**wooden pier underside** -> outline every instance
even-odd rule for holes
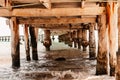
[[[97,75],[108,74],[108,64],[110,67],[110,74],[111,76],[115,75],[115,68],[117,73],[116,78],[117,76],[116,80],[120,80],[119,76],[120,74],[120,68],[118,68],[117,62],[119,65],[119,58],[118,60],[116,54],[117,50],[119,55],[120,53],[120,49],[118,52],[118,45],[117,47],[118,41],[118,27],[120,27],[120,25],[117,24],[120,23],[120,17],[118,17],[118,14],[120,14],[120,10],[119,7],[120,1],[118,0],[0,0],[0,16],[3,17],[10,19],[8,20],[13,24],[10,24],[11,28],[12,36],[12,53],[13,67],[20,67],[19,52],[19,36],[18,32],[19,28],[19,24],[27,25],[28,26],[23,29],[27,30],[26,32],[25,30],[26,47],[27,45],[26,49],[29,50],[29,46],[28,43],[29,41],[27,37],[28,33],[27,27],[31,27],[28,29],[30,29],[31,39],[32,37],[31,42],[33,49],[33,60],[38,60],[37,51],[37,36],[36,28],[40,28],[44,29],[45,35],[45,40],[49,41],[48,47],[47,45],[48,50],[50,50],[49,48],[51,44],[50,35],[51,34],[56,35],[54,34],[61,35],[62,35],[62,38],[66,37],[67,33],[71,33],[76,32],[75,34],[78,35],[77,31],[81,29],[84,30],[89,30],[90,32],[90,41],[83,45],[90,45],[90,47],[93,53],[93,54],[92,58],[96,56],[95,47],[94,34],[94,30],[95,30],[98,30],[98,38],[99,36],[98,47],[97,62],[96,73]],[[80,37],[75,36],[76,41],[76,45],[77,43],[81,44],[79,39],[79,37],[82,41],[80,33],[79,35]],[[28,50],[27,52],[28,60],[30,60],[30,56]],[[75,37],[70,35],[69,36],[73,37],[70,41],[74,41],[75,40],[71,40]],[[83,32],[82,38],[85,37]],[[96,24],[91,26],[89,25],[91,24]],[[111,55],[109,57],[109,59],[107,55]],[[96,25],[98,26],[97,27],[97,29],[96,29]],[[117,65],[117,70],[116,68]]]

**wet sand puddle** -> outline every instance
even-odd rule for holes
[[[88,54],[87,52],[83,52],[77,49],[70,48],[67,46],[62,45],[64,44],[62,43],[57,44],[59,43],[54,43],[57,46],[53,46],[56,48],[51,47],[52,50],[48,52],[45,51],[42,45],[37,46],[40,48],[42,48],[38,51],[39,59],[38,61],[32,61],[28,62],[24,59],[26,58],[21,58],[21,65],[20,69],[13,69],[10,67],[11,63],[6,63],[8,64],[3,63],[1,63],[6,65],[0,66],[0,80],[114,80],[114,77],[110,77],[106,75],[100,76],[95,76],[95,72],[96,60],[89,60],[88,58]],[[64,47],[58,47],[61,46],[63,46]]]

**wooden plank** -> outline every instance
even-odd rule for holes
[[[70,24],[75,23],[95,23],[96,22],[96,18],[94,17],[88,17],[90,18],[86,17],[87,18],[83,17],[85,18],[51,18],[45,19],[47,18],[43,19],[39,18],[34,19],[36,18],[32,19],[31,18],[23,19],[19,19],[19,22],[18,20],[19,24],[67,24],[72,23]]]
[[[36,8],[32,9],[31,8],[17,9],[13,9],[12,15],[11,16],[26,17],[33,17],[48,16],[75,16],[88,15],[92,15],[90,16],[95,15],[100,15],[104,13],[105,9],[104,7],[88,7],[84,8],[56,8],[48,10],[49,9],[40,9]],[[2,10],[1,12],[3,13]]]

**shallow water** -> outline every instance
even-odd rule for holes
[[[43,45],[39,42],[38,45],[38,50],[39,60],[37,61],[33,61],[33,60],[28,62],[25,58],[25,50],[24,43],[23,41],[21,46],[20,44],[21,60],[21,67],[18,69],[13,69],[12,70],[11,65],[10,42],[0,42],[0,52],[1,50],[0,57],[0,80],[115,80],[115,78],[107,75],[99,76],[95,76],[95,72],[96,60],[89,60],[88,57],[88,53],[86,52],[81,51],[77,49],[71,48],[66,45],[63,43],[61,43],[53,42],[53,45],[51,47],[51,51],[45,51],[45,49]],[[55,61],[56,58],[62,58],[60,57],[67,59],[64,61]]]

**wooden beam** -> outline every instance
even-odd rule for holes
[[[38,17],[45,16],[43,17],[47,16],[45,17],[50,16],[78,16],[85,15],[89,16],[90,15],[91,16],[100,15],[104,13],[105,12],[105,8],[103,7],[87,7],[83,8],[60,8],[46,9],[31,8],[14,9],[11,11],[10,11],[6,9],[0,9],[0,16],[6,17],[8,16],[12,16],[16,17],[14,16],[19,17]]]
[[[19,24],[67,24],[72,23],[70,24],[75,23],[95,23],[96,22],[96,18],[94,17],[88,17],[90,18],[86,17],[87,18],[83,17],[85,18],[51,18],[45,19],[47,18],[43,19],[39,18],[35,19],[36,18],[30,19],[32,18],[20,19],[18,20]]]
[[[5,0],[0,0],[0,6],[5,6]]]
[[[88,7],[84,8],[56,8],[48,10],[49,9],[36,9],[38,8],[33,9],[29,8],[19,9],[13,9],[12,16],[18,16],[21,17],[19,16],[23,17],[25,16],[26,17],[33,17],[48,16],[75,16],[88,15],[92,15],[90,16],[95,15],[100,15],[104,13],[105,9],[104,7]]]
[[[64,30],[69,29],[69,30],[72,29],[76,29],[83,28],[79,25],[81,24],[76,24],[71,26],[71,29],[69,24],[49,24],[47,25],[36,25],[31,27],[36,27],[44,29],[59,29],[57,30],[62,29],[62,30],[66,29]]]
[[[11,1],[18,3],[16,2],[23,3],[39,3],[39,0],[13,0]],[[67,2],[81,2],[83,0],[51,0],[52,3],[56,3]],[[107,2],[111,1],[116,2],[118,0],[103,0],[105,1],[101,0],[84,0],[87,2]]]
[[[0,8],[0,17],[8,17],[12,16],[12,12],[7,9]]]

